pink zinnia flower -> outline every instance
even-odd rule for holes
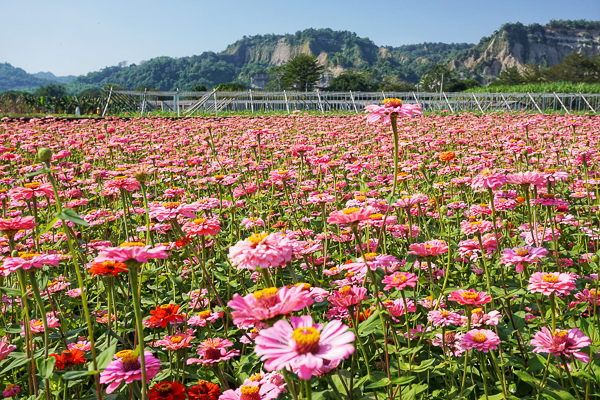
[[[403,315],[407,312],[416,312],[416,306],[411,299],[407,299],[406,303],[405,305],[404,299],[400,298],[400,299],[391,300],[387,300],[383,302],[383,304],[391,315],[395,317],[399,317]]]
[[[166,335],[163,339],[155,341],[153,347],[161,347],[165,350],[169,350],[173,351],[189,347],[191,347],[190,342],[195,338],[192,334],[183,332],[183,333],[177,332],[173,335]]]
[[[20,386],[13,384],[8,383],[3,391],[3,394],[4,398],[15,397],[19,392],[20,394]]]
[[[0,268],[2,275],[7,276],[11,273],[15,272],[19,269],[28,270],[32,268],[41,268],[45,265],[59,266],[60,256],[52,254],[25,253],[18,257],[10,257],[3,259],[3,264]]]
[[[353,273],[362,272],[367,273],[367,268],[373,271],[379,268],[386,270],[394,265],[392,264],[398,263],[398,260],[393,256],[383,254],[371,253],[365,253],[364,256],[366,260],[366,264],[362,257],[357,258],[355,262],[346,263],[344,266],[345,269]]]
[[[529,185],[533,185],[540,186],[545,184],[547,179],[544,174],[534,171],[526,171],[507,175],[506,182],[510,184]]]
[[[151,205],[149,212],[149,217],[157,220],[161,222],[176,219],[181,216],[184,217],[191,218],[195,217],[193,211],[197,209],[195,206],[178,202],[168,202],[160,205]]]
[[[221,229],[220,224],[218,219],[214,218],[207,219],[205,218],[198,218],[183,225],[182,230],[186,233],[193,235],[214,235],[218,233]]]
[[[228,257],[238,269],[242,269],[255,270],[257,267],[263,269],[270,267],[278,267],[283,265],[293,257],[293,247],[289,240],[279,233],[269,234],[265,233],[251,235],[248,239],[239,242],[235,245],[229,248],[229,252]]]
[[[354,346],[350,343],[354,341],[355,337],[353,333],[348,331],[348,327],[336,320],[329,322],[324,328],[322,324],[314,324],[311,316],[304,316],[300,317],[291,317],[290,322],[283,320],[278,321],[270,328],[261,330],[256,340],[255,353],[260,356],[262,360],[268,360],[265,364],[265,369],[269,371],[291,368],[296,370],[300,379],[309,380],[314,372],[322,368],[326,360],[338,360],[346,358],[354,352]]]
[[[30,200],[33,196],[38,197],[47,196],[53,198],[54,194],[52,185],[49,183],[29,182],[31,183],[27,183],[22,187],[16,187],[11,189],[8,194],[13,200]]]
[[[372,207],[368,206],[365,208],[358,208],[354,207],[336,211],[332,212],[327,219],[327,223],[332,224],[344,224],[348,225],[357,224],[361,221],[368,220],[369,216],[375,213],[375,211]]]
[[[456,313],[445,310],[436,310],[434,311],[430,311],[427,316],[428,321],[432,323],[435,326],[449,326],[453,324],[458,326],[460,323],[460,315]]]
[[[140,242],[127,242],[120,245],[120,247],[109,247],[102,249],[94,260],[94,263],[107,261],[120,262],[125,262],[130,260],[134,260],[140,263],[146,263],[151,259],[164,259],[168,257],[164,246],[158,246],[154,248],[147,246]]]
[[[37,226],[33,216],[28,217],[20,217],[5,219],[0,219],[0,231],[9,236],[14,236],[18,231],[23,230],[27,230],[32,229]]]
[[[462,305],[468,305],[475,306],[491,302],[491,297],[485,292],[478,292],[473,289],[467,290],[463,290],[453,291],[447,300],[459,302]]]
[[[186,361],[188,365],[196,363],[203,364],[213,364],[228,360],[233,357],[239,355],[239,350],[226,350],[227,347],[233,346],[232,342],[228,340],[219,338],[210,338],[201,343],[197,352],[201,358],[191,358]]]
[[[334,291],[332,295],[328,297],[328,301],[333,305],[339,307],[346,307],[353,306],[360,303],[366,297],[367,289],[363,287],[353,286],[346,286],[338,290]]]
[[[394,287],[398,290],[402,290],[407,286],[411,287],[415,287],[418,281],[418,278],[415,274],[406,272],[394,272],[393,274],[385,277],[381,282],[387,285],[382,290],[389,290]]]
[[[492,326],[498,325],[502,316],[498,311],[494,310],[486,314],[481,308],[476,308],[471,311],[471,326],[475,328],[485,325]],[[464,327],[468,327],[468,318],[463,314],[460,318],[460,325]]]
[[[446,242],[442,240],[434,240],[421,243],[411,244],[409,250],[408,254],[413,254],[419,257],[437,256],[446,253],[448,250],[448,246]]]
[[[469,235],[477,233],[482,234],[486,233],[493,229],[493,225],[492,222],[484,220],[471,221],[469,220],[465,220],[460,222],[461,228],[461,232],[464,234]]]
[[[463,337],[460,345],[462,350],[475,349],[486,353],[490,350],[496,350],[501,341],[499,337],[493,331],[484,329],[474,329],[466,333]]]
[[[523,267],[531,263],[537,262],[548,255],[548,250],[542,247],[540,248],[536,248],[529,246],[524,246],[518,248],[508,249],[504,249],[501,261],[507,265],[512,265],[516,264],[516,272],[520,274],[523,270]]]
[[[402,117],[410,117],[420,115],[422,115],[422,109],[420,104],[402,104],[402,101],[398,99],[384,99],[384,106],[372,105],[368,105],[364,108],[368,114],[367,119],[369,123],[375,122],[381,119],[386,124],[390,124],[390,114],[395,113]]]
[[[553,273],[537,272],[532,274],[529,280],[528,290],[534,293],[538,292],[548,296],[554,293],[563,294],[569,294],[571,290],[575,290],[575,278],[569,274],[555,272]]]
[[[9,339],[8,337],[4,336],[0,341],[0,361],[1,361],[7,357],[10,353],[16,349],[15,345],[10,344]]]
[[[115,354],[115,360],[111,361],[104,371],[100,375],[100,383],[105,384],[110,383],[106,390],[107,394],[113,393],[124,380],[127,385],[136,380],[141,380],[142,377],[140,361],[140,357],[129,350],[125,350]],[[150,351],[144,351],[144,355],[146,372],[147,384],[157,374],[160,369],[160,360],[156,359]]]
[[[481,188],[490,189],[494,190],[502,186],[506,183],[506,176],[500,172],[495,171],[487,169],[483,169],[471,182],[471,188]]]
[[[433,345],[442,348],[445,343],[446,349],[446,353],[456,357],[460,356],[463,352],[460,346],[464,334],[459,332],[446,332],[443,340],[442,337],[442,333],[436,334],[432,342]]]
[[[541,331],[536,333],[530,343],[534,347],[533,352],[538,353],[549,353],[556,356],[564,356],[569,360],[572,355],[585,363],[589,363],[590,359],[589,355],[582,352],[577,351],[587,346],[591,345],[591,341],[581,330],[574,328],[567,330],[556,330],[553,335],[547,327],[542,327]]]
[[[243,226],[248,229],[252,228],[256,226],[264,227],[265,225],[264,220],[260,218],[244,218],[240,224],[242,226]]]
[[[83,351],[87,351],[91,350],[91,342],[84,340],[79,340],[78,342],[74,343],[69,343],[67,346],[68,350],[74,350],[74,349]]]
[[[249,327],[254,325],[261,321],[269,320],[279,316],[287,315],[294,311],[298,311],[313,304],[313,300],[308,290],[304,290],[304,286],[295,286],[291,288],[283,287],[278,289],[273,287],[257,291],[242,297],[235,293],[232,300],[228,302],[228,306],[234,310],[232,313],[233,323],[242,327]]]

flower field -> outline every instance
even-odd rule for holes
[[[419,108],[392,99],[357,116],[291,116],[169,119],[160,118],[63,121],[56,119],[3,122],[0,126],[0,198],[2,202],[0,280],[0,388],[5,398],[36,399],[268,400],[275,399],[592,399],[600,393],[599,245],[600,227],[599,118],[592,116],[536,116],[529,114],[422,116]]]

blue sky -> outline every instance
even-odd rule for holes
[[[440,1],[436,0],[406,1],[305,0],[291,2],[283,0],[214,0],[210,1],[166,0],[80,0],[76,1],[56,0],[0,0],[0,62],[8,62],[29,72],[50,71],[57,75],[82,74],[124,61],[135,63],[159,56],[178,57],[199,54],[205,51],[220,51],[244,35],[293,33],[306,28],[326,28],[353,31],[362,37],[368,37],[378,45],[394,46],[424,42],[478,42],[482,36],[489,36],[505,22],[545,23],[552,19],[577,19],[600,20],[600,0],[503,0],[499,1],[473,0]]]

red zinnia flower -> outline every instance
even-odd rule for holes
[[[199,380],[197,385],[190,387],[188,391],[188,396],[189,400],[217,400],[221,394],[221,390],[219,386],[215,384],[205,381]]]
[[[172,382],[165,381],[155,385],[148,393],[148,398],[151,400],[185,400],[186,398],[185,387],[176,381]]]
[[[159,324],[163,328],[167,326],[169,322],[176,323],[185,321],[185,315],[177,313],[179,309],[179,305],[165,304],[166,305],[157,306],[155,310],[150,311],[151,316],[149,321],[153,324]]]
[[[56,368],[60,370],[71,367],[71,366],[84,363],[88,360],[84,356],[84,352],[77,349],[71,350],[63,350],[62,355],[54,354],[49,355],[56,359]]]
[[[115,276],[122,272],[127,272],[127,267],[124,263],[111,261],[103,261],[105,262],[94,263],[88,268],[93,278],[94,276],[100,275],[105,277],[109,275]]]

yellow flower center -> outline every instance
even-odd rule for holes
[[[174,337],[170,337],[172,338],[170,339],[172,343],[179,343],[183,340],[182,336],[172,336]]]
[[[484,222],[482,221],[477,221],[469,223],[473,226],[480,225]]]
[[[558,276],[549,274],[547,275],[546,275],[542,278],[544,282],[553,283],[554,283],[558,282],[559,278]]]
[[[475,308],[472,310],[472,314],[476,314],[482,312],[482,309],[480,308]]]
[[[406,276],[404,275],[398,275],[393,278],[394,283],[395,282],[397,282],[404,283],[406,280]]]
[[[296,344],[296,351],[301,354],[312,353],[318,352],[320,335],[316,328],[312,327],[308,327],[304,328],[298,328],[294,330],[292,336]]]
[[[211,313],[210,311],[206,310],[198,313],[198,316],[203,319],[205,319],[209,317]]]
[[[39,320],[40,321],[36,321],[34,324],[34,326],[38,327],[43,325],[43,321]]]
[[[118,352],[114,355],[118,358],[121,359],[126,356],[134,352],[131,350],[123,350]]]
[[[30,260],[37,256],[38,256],[42,255],[38,253],[27,253],[20,255],[20,259],[21,258],[24,260]]]
[[[247,240],[249,241],[255,246],[257,245],[265,239],[268,235],[267,233],[263,233],[259,234],[254,234],[250,236]]]
[[[262,379],[262,375],[259,373],[255,373],[257,374],[253,374],[249,379],[254,382],[259,381]]]
[[[461,294],[463,298],[468,299],[475,299],[478,297],[478,293],[477,292],[473,292],[467,291],[469,292],[464,292]]]
[[[124,242],[118,247],[145,247],[145,244],[141,242]]]
[[[345,286],[343,287],[338,291],[342,294],[345,294],[351,291],[351,287],[349,286]]]
[[[359,208],[350,208],[342,210],[343,213],[347,215],[352,214],[359,211]]]
[[[376,259],[377,253],[364,253],[365,261],[374,261]]]
[[[276,287],[270,287],[272,288],[268,288],[254,292],[253,295],[258,300],[273,296],[277,294],[278,290]]]
[[[516,250],[515,249],[515,253],[519,256],[524,256],[529,255],[529,249],[525,248],[520,248]]]
[[[167,394],[171,392],[172,390],[172,386],[170,383],[166,382],[161,384],[158,387],[158,391],[162,394]]]
[[[373,214],[369,216],[369,219],[378,220],[379,220],[383,219],[384,215],[382,214]]]
[[[194,223],[200,225],[198,224],[202,224],[206,222],[207,220],[204,218],[198,218],[193,221]]]
[[[177,208],[182,203],[178,202],[167,202],[162,205],[164,208],[169,209]]]
[[[393,98],[387,98],[383,100],[384,105],[388,107],[397,107],[402,105],[402,101],[401,99]]]
[[[309,290],[311,287],[311,285],[307,283],[301,282],[300,282],[295,285],[297,287],[302,287],[304,291],[305,290]]]
[[[563,337],[568,335],[568,332],[564,330],[555,330],[554,335],[556,336]]]
[[[473,335],[473,340],[478,343],[482,343],[486,341],[486,335],[482,333],[475,333],[477,334]]]
[[[259,396],[259,386],[242,386],[240,389],[242,396],[252,398]]]
[[[28,183],[24,184],[24,187],[30,189],[35,189],[39,188],[40,184],[39,182],[30,182],[32,183]]]

